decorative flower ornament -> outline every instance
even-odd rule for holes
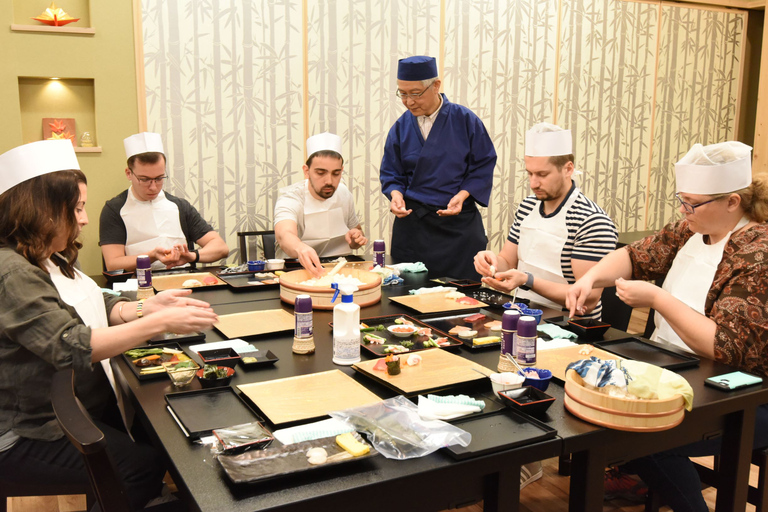
[[[55,2],[52,2],[48,8],[43,13],[37,17],[31,18],[35,20],[51,26],[63,26],[70,23],[78,21],[81,18],[74,18],[68,15],[65,11],[60,8],[56,7]]]

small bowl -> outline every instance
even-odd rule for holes
[[[208,364],[228,367],[233,368],[239,360],[239,355],[233,348],[224,348],[223,349],[203,350],[199,351],[199,354],[204,364]]]
[[[524,370],[527,371],[534,370],[540,378],[529,377],[518,371],[517,373],[525,378],[525,380],[521,386],[530,386],[542,391],[546,391],[552,378],[552,371],[545,369],[541,369],[530,367]]]
[[[388,331],[397,337],[403,338],[407,338],[415,334],[418,329],[417,327],[410,325],[400,324],[392,325],[387,327]]]
[[[261,271],[265,270],[266,261],[258,260],[256,261],[248,261],[247,263],[249,272],[250,271]]]
[[[285,264],[285,260],[283,259],[267,259],[266,262],[266,270],[280,270],[284,268]]]
[[[196,374],[200,383],[203,388],[208,388],[225,386],[229,385],[235,372],[234,368],[228,367],[218,366],[218,368],[226,368],[227,372],[227,376],[223,378],[209,379],[203,377],[204,369],[205,368],[201,368],[196,371]]]
[[[605,333],[611,326],[611,325],[595,319],[577,319],[573,320],[569,320],[568,324],[571,330],[577,334],[581,338],[589,340],[602,338]]]
[[[505,372],[501,373],[492,373],[489,377],[491,381],[493,390],[495,393],[520,388],[524,382],[525,378],[513,372]]]
[[[528,386],[506,391],[499,392],[498,395],[503,398],[506,405],[521,412],[534,415],[542,413],[548,409],[555,400],[555,398],[533,387]]]
[[[543,311],[539,309],[532,309],[526,308],[521,310],[521,314],[524,316],[531,316],[535,318],[538,325],[541,321],[543,313]]]
[[[166,366],[166,371],[173,385],[178,387],[185,386],[191,383],[194,378],[198,368],[196,365],[193,367],[175,368],[169,365],[170,366]]]

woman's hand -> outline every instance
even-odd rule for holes
[[[156,313],[155,319],[162,322],[164,327],[163,332],[170,332],[178,334],[184,334],[207,330],[211,328],[214,324],[218,322],[218,317],[211,308],[193,307],[168,307]]]
[[[654,307],[654,303],[658,298],[660,294],[665,293],[663,289],[650,282],[635,280],[627,280],[620,278],[615,281],[617,297],[628,305],[634,308],[650,307]]]
[[[565,303],[566,307],[569,311],[569,317],[580,316],[586,314],[586,309],[585,305],[593,288],[594,282],[585,275],[571,286],[567,289]]]
[[[190,297],[192,290],[188,289],[176,289],[163,291],[145,301],[143,310],[145,315],[149,315],[167,308],[178,307],[189,307],[210,309],[210,304]]]

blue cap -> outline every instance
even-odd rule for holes
[[[438,77],[438,73],[435,58],[427,56],[414,56],[398,60],[398,70],[397,79],[405,81],[418,81],[430,79]]]

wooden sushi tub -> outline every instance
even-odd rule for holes
[[[660,400],[631,399],[614,397],[583,387],[584,381],[575,370],[567,370],[565,384],[564,405],[567,410],[583,420],[609,428],[626,431],[645,432],[661,431],[675,427],[682,422],[684,415],[684,399],[680,394],[668,399]]]
[[[331,302],[335,292],[334,288],[326,287],[309,286],[298,284],[314,277],[305,268],[293,271],[280,275],[280,300],[294,305],[296,296],[304,294],[309,295],[312,299],[312,305],[314,309],[330,310],[341,301],[341,297],[337,298],[336,304]],[[345,267],[338,274],[355,277],[365,284],[358,285],[359,290],[354,293],[354,302],[361,307],[370,306],[381,301],[381,284],[382,280],[380,275],[366,270]]]

